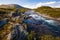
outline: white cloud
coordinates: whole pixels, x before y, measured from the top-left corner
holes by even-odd
[[[24,5],[24,7],[31,8],[31,9],[36,8],[42,6],[47,6],[56,7],[60,7],[60,2],[52,1],[54,2],[40,2],[34,5]]]
[[[27,8],[31,8],[32,9],[37,7],[34,5],[21,5]]]
[[[53,2],[41,2],[36,5],[36,7],[45,6],[46,5],[50,5],[56,3],[55,1]]]
[[[52,6],[50,7],[56,8],[60,8],[60,5],[55,5],[57,6]]]
[[[38,3],[36,6],[36,7],[45,6],[57,7],[60,7],[60,2],[52,1],[54,2],[50,2]]]

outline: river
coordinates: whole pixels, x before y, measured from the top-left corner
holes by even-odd
[[[49,19],[45,18],[44,17],[39,15],[35,12],[32,11],[28,12],[30,11],[26,12],[25,11],[25,15],[29,17],[23,21],[28,24],[29,24],[29,27],[26,29],[30,31],[33,30],[37,32],[40,32],[40,29],[43,34],[45,33],[46,34],[53,33],[51,34],[55,36],[56,35],[60,36],[60,23],[54,20]]]

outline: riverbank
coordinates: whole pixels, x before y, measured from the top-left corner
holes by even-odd
[[[36,12],[37,14],[47,19],[54,20],[60,23],[60,18],[54,18],[44,14],[42,14],[38,12]]]

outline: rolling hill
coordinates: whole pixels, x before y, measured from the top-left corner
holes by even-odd
[[[48,15],[55,18],[60,18],[60,8],[54,8],[47,6],[40,6],[42,7],[38,7],[38,8],[34,10],[37,12]]]

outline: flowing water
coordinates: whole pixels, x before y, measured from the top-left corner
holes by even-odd
[[[26,12],[25,15],[28,15],[26,16],[31,17],[29,18],[24,20],[25,24],[26,23],[31,25],[26,29],[30,31],[33,30],[37,31],[42,30],[40,31],[44,33],[48,33],[47,34],[51,32],[53,34],[51,35],[56,35],[60,36],[60,25],[57,21],[49,19],[43,17],[38,15],[37,13],[33,12]],[[44,30],[49,30],[47,31]],[[37,29],[36,27],[37,25]],[[39,25],[41,26],[38,26]],[[42,29],[42,27],[43,27],[43,28]],[[43,31],[44,31],[45,32],[43,32]]]

